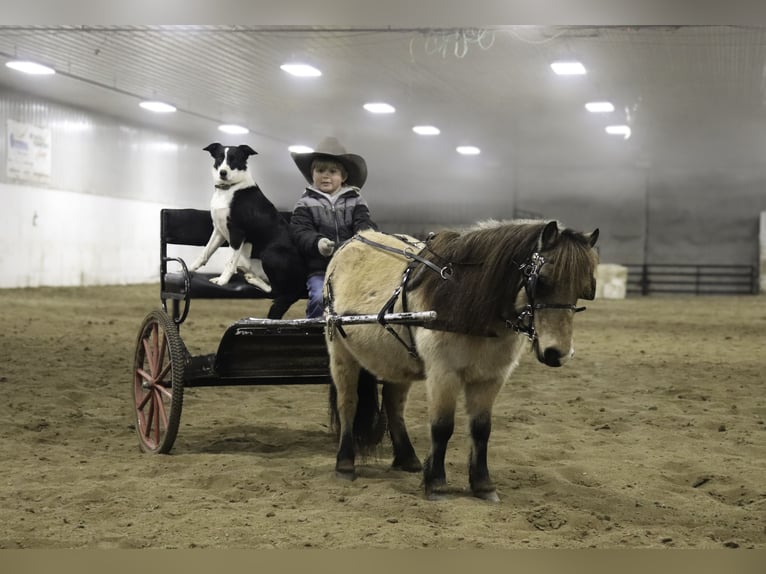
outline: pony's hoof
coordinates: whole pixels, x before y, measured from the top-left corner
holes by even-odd
[[[474,492],[474,496],[480,499],[490,502],[496,503],[500,502],[500,498],[495,490],[490,491]]]
[[[336,478],[349,481],[353,481],[356,477],[355,468],[354,462],[349,459],[341,459],[336,462],[335,473]]]
[[[448,491],[446,480],[442,479],[438,479],[424,486],[424,490],[426,499],[432,501],[437,501],[446,500]]]
[[[339,479],[348,481],[350,482],[356,479],[356,473],[353,471],[350,472],[346,471],[335,470],[335,477]]]

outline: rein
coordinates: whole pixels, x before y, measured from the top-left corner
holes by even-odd
[[[535,251],[528,261],[520,265],[519,269],[525,278],[523,285],[527,298],[528,303],[517,316],[514,320],[505,319],[506,326],[518,333],[524,333],[532,342],[537,338],[537,334],[534,323],[534,314],[536,310],[551,309],[571,310],[575,313],[585,311],[587,307],[578,307],[573,304],[541,303],[535,303],[536,288],[541,268],[545,263],[545,258]]]
[[[378,314],[377,320],[392,336],[404,346],[410,356],[416,360],[420,360],[410,325],[406,325],[409,340],[409,344],[385,321],[385,313],[392,312],[397,300],[401,295],[403,312],[407,313],[407,287],[412,271],[417,263],[422,263],[426,267],[439,274],[442,279],[447,280],[452,279],[453,271],[452,263],[448,263],[441,268],[419,254],[426,249],[421,249],[420,253],[414,252],[411,243],[402,237],[393,235],[399,240],[406,244],[406,248],[400,249],[376,242],[357,234],[353,238],[378,249],[400,255],[410,261],[403,273],[401,283],[394,291],[392,295],[383,306]]]
[[[437,272],[444,279],[451,279],[453,272],[453,268],[451,262],[440,268],[432,262],[416,253],[411,248],[413,245],[401,237],[394,235],[399,240],[408,245],[408,247],[403,249],[399,249],[376,242],[357,234],[353,238],[364,243],[382,250],[401,255],[411,261],[416,261]]]
[[[404,270],[400,284],[378,313],[377,321],[405,347],[409,355],[415,359],[420,359],[414,341],[411,326],[406,324],[409,340],[409,344],[386,322],[385,315],[393,310],[397,301],[401,296],[403,312],[407,312],[407,287],[413,270],[419,262],[429,269],[439,274],[443,280],[453,280],[453,265],[450,261],[441,267],[420,255],[427,247],[416,253],[413,249],[414,245],[401,237],[393,235],[408,246],[400,249],[377,242],[357,234],[352,238],[361,242],[381,250],[401,255],[410,262]],[[528,302],[514,319],[505,319],[506,327],[527,336],[531,342],[537,339],[537,333],[534,322],[536,310],[550,309],[569,310],[575,313],[585,311],[587,307],[578,307],[573,304],[535,303],[537,284],[541,270],[546,261],[538,252],[534,252],[527,261],[518,266],[523,276],[523,286]],[[341,329],[341,335],[346,336]]]

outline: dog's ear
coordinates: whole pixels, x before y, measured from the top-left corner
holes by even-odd
[[[211,156],[215,157],[216,154],[220,152],[220,151],[223,147],[220,143],[216,142],[210,144],[204,148],[203,149],[204,151],[208,151],[209,152]]]
[[[239,150],[246,154],[246,157],[249,157],[251,155],[257,155],[257,152],[250,147],[250,146],[246,144],[242,144],[238,146]]]

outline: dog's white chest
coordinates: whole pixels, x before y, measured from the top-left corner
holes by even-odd
[[[234,192],[230,190],[224,190],[216,189],[211,199],[210,206],[211,216],[215,229],[225,237],[228,242],[229,236],[227,222],[230,211],[231,200]]]

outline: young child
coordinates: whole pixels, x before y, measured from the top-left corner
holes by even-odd
[[[368,205],[359,193],[366,180],[367,169],[365,160],[359,155],[349,154],[336,138],[325,138],[312,153],[292,153],[292,158],[309,184],[293,209],[290,226],[293,239],[306,260],[309,274],[307,279],[308,299],[306,314],[308,318],[321,317],[324,311],[323,288],[326,268],[335,249],[359,231],[366,229],[377,229],[376,224],[371,220]]]

